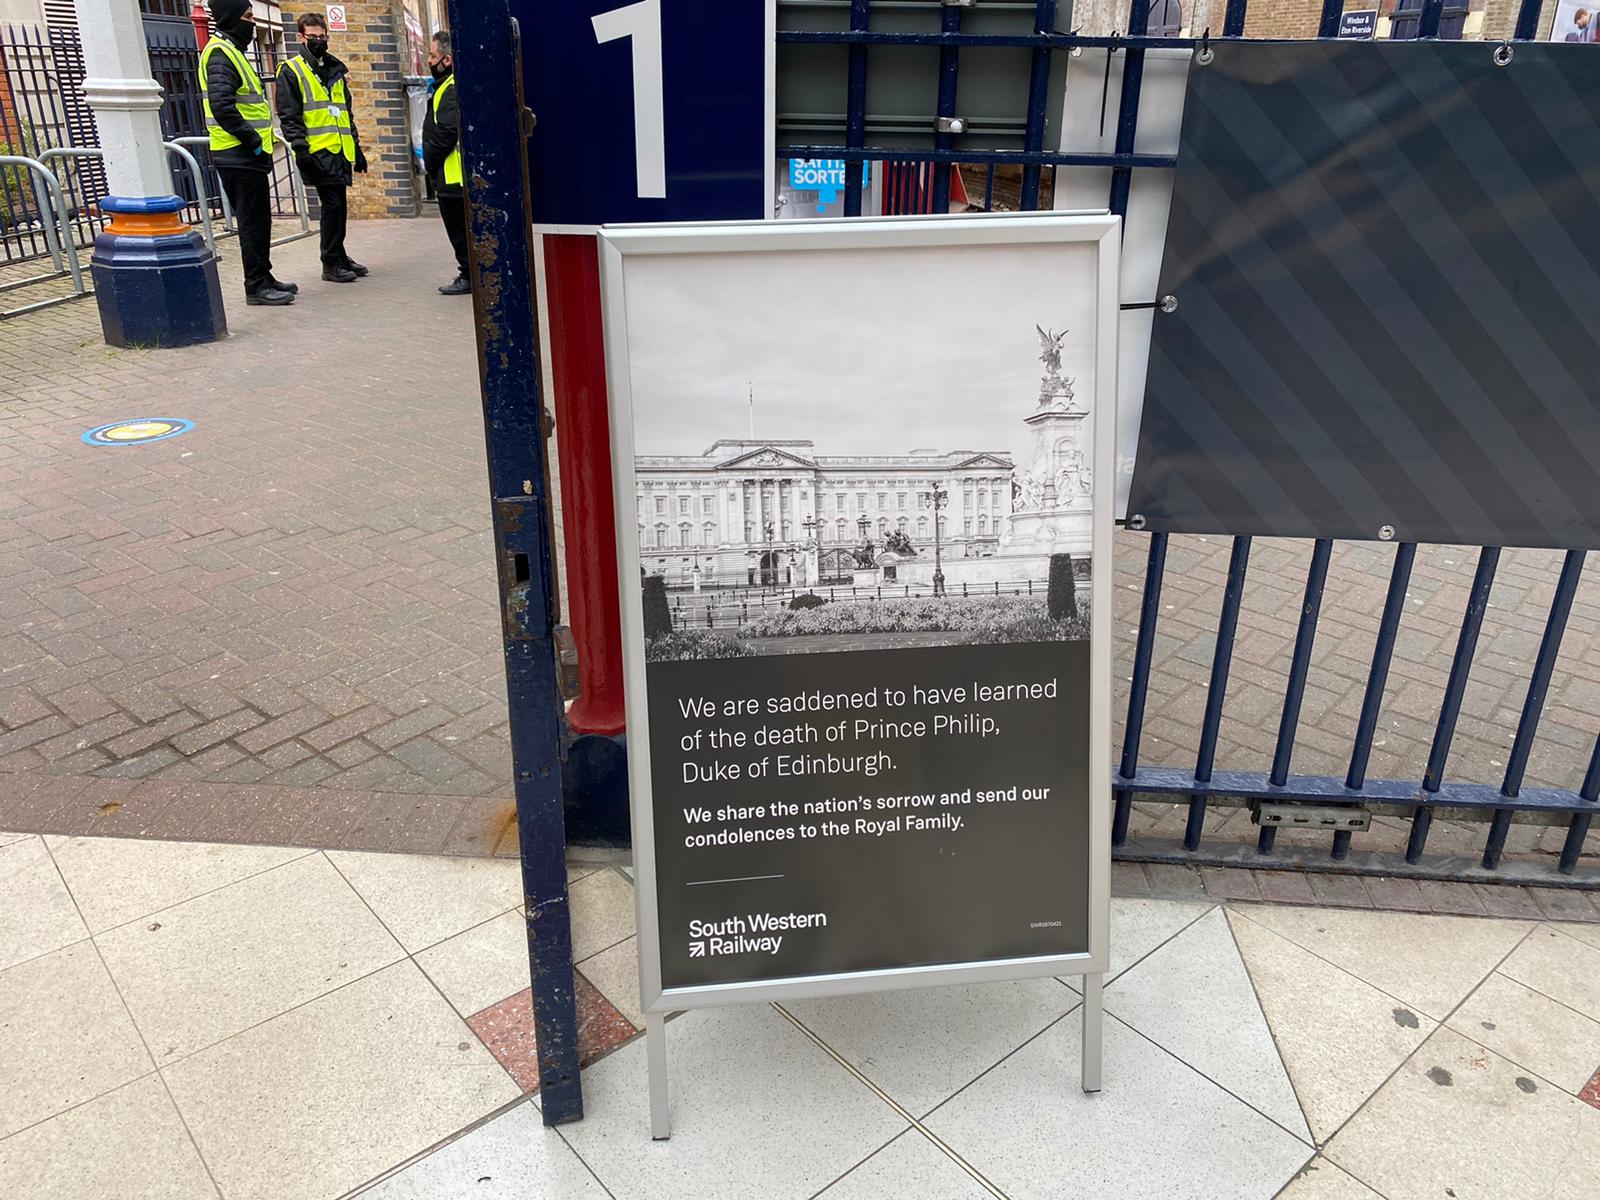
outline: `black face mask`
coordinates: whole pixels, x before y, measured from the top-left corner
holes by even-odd
[[[438,63],[430,63],[429,68],[432,75],[435,80],[441,80],[451,73],[452,67],[442,61]]]
[[[329,40],[325,37],[306,37],[305,46],[308,53],[315,58],[320,58],[327,53],[329,46]]]

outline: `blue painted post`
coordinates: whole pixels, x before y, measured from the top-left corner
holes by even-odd
[[[865,117],[867,50],[865,45],[853,44],[848,47],[847,85],[846,149],[862,150],[865,140]],[[845,186],[843,214],[847,216],[861,216],[863,193],[863,162],[850,157],[846,162]],[[870,23],[870,0],[850,0],[850,28],[852,32],[863,33],[868,31]]]
[[[543,1120],[549,1126],[583,1117],[569,904],[567,895],[560,748],[562,717],[554,639],[554,570],[549,535],[551,514],[540,383],[519,42],[505,0],[451,0],[471,252],[470,261],[504,642],[519,835]]]
[[[1246,535],[1234,538],[1224,596],[1220,611],[1206,706],[1202,725],[1195,774],[1196,783],[1206,784],[1211,781],[1216,747],[1225,697],[1252,539]],[[1204,794],[1191,795],[1184,842],[1185,849],[1191,852],[1199,848],[1207,804]]]
[[[1136,774],[1160,602],[1168,535],[1160,532],[1151,535],[1148,555],[1140,622],[1137,635],[1123,748],[1119,773],[1123,779],[1133,779]],[[1114,846],[1125,843],[1131,808],[1131,791],[1119,788],[1116,793],[1112,840]]]
[[[1228,0],[1225,12],[1223,35],[1227,37],[1238,37],[1243,36],[1246,16],[1246,0]]]
[[[1316,539],[1310,564],[1273,762],[1269,782],[1276,787],[1283,787],[1287,782],[1297,728],[1332,548],[1331,539]],[[1269,854],[1275,845],[1277,826],[1263,826],[1258,837],[1258,853]]]
[[[1582,851],[1585,839],[1590,829],[1593,813],[1580,812],[1573,815],[1558,866],[1559,873],[1570,874],[1574,871]],[[1585,778],[1579,792],[1580,799],[1593,806],[1600,797],[1600,738],[1597,738]]]
[[[162,89],[152,77],[139,7],[116,0],[76,0],[76,14],[84,31],[82,93],[93,109],[110,192],[97,203],[110,222],[95,238],[91,270],[104,341],[116,347],[177,347],[216,341],[228,333],[215,256],[200,234],[181,220],[184,200],[175,193],[161,127]],[[63,238],[76,236],[61,212]],[[47,230],[58,214],[40,212]]]
[[[1443,0],[1424,0],[1419,19],[1417,38],[1422,39],[1430,39],[1437,38],[1442,17]]]
[[[1345,784],[1349,790],[1359,791],[1363,788],[1373,740],[1392,659],[1394,648],[1416,552],[1416,543],[1407,542],[1398,545],[1385,604],[1375,644],[1374,653]],[[1351,841],[1351,831],[1342,830],[1335,833],[1331,857],[1340,861],[1347,857]]]
[[[1341,15],[1343,11],[1343,0],[1323,0],[1318,32],[1318,38],[1333,38],[1337,36]]]
[[[1513,36],[1517,40],[1531,40],[1536,37],[1538,24],[1542,9],[1542,0],[1522,0]]]
[[[1421,787],[1405,860],[1414,865],[1420,860],[1432,822],[1431,802],[1440,789],[1449,752],[1500,554],[1499,547],[1486,546],[1482,548],[1458,639],[1458,644],[1443,699],[1440,716]]]
[[[937,112],[939,118],[955,117],[958,84],[959,50],[955,45],[940,46]],[[955,168],[951,164],[938,162],[927,165],[932,181],[931,213],[941,214],[949,211],[951,173]],[[942,8],[941,30],[946,35],[957,35],[961,33],[962,9],[954,5],[947,5]],[[954,136],[948,132],[935,130],[934,147],[941,152],[954,149]]]
[[[1145,52],[1141,46],[1131,45],[1125,50],[1119,113],[1114,150],[1116,154],[1131,154],[1134,149]],[[1113,167],[1109,204],[1110,212],[1126,216],[1133,168],[1124,166]],[[1142,37],[1148,32],[1149,0],[1131,0],[1128,33],[1130,37]]]
[[[1042,150],[1046,125],[1051,51],[1046,45],[1032,50],[1031,57],[1027,118],[1024,139],[1024,151],[1037,153]],[[1029,163],[1023,167],[1021,184],[1020,207],[1024,210],[1039,209],[1041,167]],[[1054,31],[1057,0],[1035,0],[1035,33],[1047,35]],[[1133,0],[1136,9],[1141,0]]]
[[[1566,554],[1529,684],[1513,745],[1509,755],[1501,792],[1509,799],[1515,799],[1519,794],[1561,644],[1585,561],[1585,551],[1569,550]],[[1493,870],[1498,866],[1510,828],[1512,809],[1496,809],[1486,843],[1482,863],[1485,869]]]

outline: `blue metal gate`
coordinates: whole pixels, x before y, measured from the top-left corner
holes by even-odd
[[[1582,550],[1566,553],[1502,779],[1498,784],[1448,781],[1446,769],[1501,550],[1482,547],[1422,779],[1370,779],[1367,772],[1417,545],[1396,545],[1384,611],[1374,645],[1360,713],[1344,776],[1295,775],[1291,769],[1333,542],[1318,539],[1311,557],[1269,771],[1217,769],[1218,743],[1252,538],[1235,537],[1222,601],[1194,770],[1142,765],[1140,756],[1166,567],[1168,534],[1152,533],[1149,541],[1121,760],[1115,774],[1114,844],[1125,857],[1337,870],[1380,869],[1447,879],[1497,877],[1513,819],[1565,822],[1568,832],[1555,869],[1537,880],[1548,883],[1595,883],[1595,872],[1576,873],[1600,793],[1600,741],[1596,742],[1582,785],[1576,790],[1522,786],[1584,561]],[[1149,36],[1149,0],[1131,0],[1126,36],[1092,37],[1056,33],[1056,0],[1036,0],[1033,34],[1001,37],[963,33],[964,7],[945,3],[938,33],[874,32],[871,0],[849,0],[849,32],[779,30],[781,72],[783,45],[832,44],[849,48],[849,88],[845,145],[780,145],[779,157],[846,159],[845,213],[862,213],[862,162],[957,164],[986,171],[982,191],[988,208],[998,173],[1020,172],[1020,208],[1039,208],[1046,172],[1060,166],[1111,166],[1110,210],[1126,216],[1133,170],[1174,168],[1174,158],[1134,153],[1145,53],[1154,47],[1199,47],[1210,40],[1210,29],[1193,38]],[[981,151],[958,146],[951,132],[937,133],[932,151],[871,149],[865,145],[867,57],[876,47],[936,48],[939,58],[938,109],[941,128],[955,117],[961,52],[1004,46],[1031,51],[1025,144],[1021,151]],[[1231,804],[1300,803],[1364,810],[1376,805],[1411,819],[1404,863],[1351,859],[1352,831],[1329,830],[1324,857],[1278,853],[1276,825],[1262,825],[1253,857],[1202,842],[1208,807],[1221,799]],[[1051,55],[1098,46],[1125,54],[1114,154],[1055,153],[1044,148]],[[1128,845],[1129,817],[1137,794],[1188,803],[1188,817],[1181,851]],[[1479,864],[1423,861],[1436,812],[1475,816],[1488,822]],[[1460,38],[1460,10],[1447,10],[1441,0],[1423,0],[1398,18],[1392,37]],[[1221,38],[1243,37],[1246,0],[1228,0]],[[1523,0],[1513,37],[1533,38],[1540,10],[1539,0]],[[950,172],[930,171],[933,195],[926,211],[948,210]],[[1336,37],[1343,3],[1325,0],[1316,36]]]

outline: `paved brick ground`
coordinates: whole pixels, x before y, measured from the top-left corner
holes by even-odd
[[[233,338],[211,348],[117,352],[102,345],[92,300],[0,323],[0,827],[474,851],[505,847],[510,775],[470,306],[434,294],[450,267],[442,232],[433,221],[356,223],[350,244],[374,276],[347,288],[316,282],[312,241],[278,248],[279,273],[302,281],[302,300],[289,310],[247,309],[239,301],[230,246],[224,268]],[[1499,783],[1559,567],[1559,554],[1516,551],[1503,559],[1447,776]],[[1425,761],[1477,551],[1433,546],[1419,554],[1369,776],[1416,779]],[[1293,763],[1294,771],[1343,775],[1394,551],[1364,544],[1337,548]],[[1229,548],[1227,539],[1177,538],[1170,549],[1144,748],[1147,763],[1193,765]],[[1265,540],[1255,543],[1217,766],[1264,771],[1271,760],[1310,546]],[[1583,583],[1526,781],[1575,788],[1592,752],[1600,707],[1600,584]],[[1122,534],[1116,582],[1120,715],[1138,612],[1146,538]],[[140,448],[88,448],[78,435],[99,422],[144,415],[188,416],[197,427],[184,437]],[[1141,804],[1133,833],[1152,839],[1181,832],[1181,808]],[[1482,830],[1439,823],[1433,847],[1465,853],[1481,841]],[[1223,809],[1208,820],[1208,838],[1251,840],[1245,815]],[[1406,823],[1382,818],[1357,850],[1401,845]],[[1549,855],[1561,833],[1531,829],[1514,834],[1513,850]]]
[[[211,347],[120,352],[101,345],[92,300],[0,325],[0,771],[178,781],[332,787],[345,791],[481,796],[505,789],[509,766],[470,304],[433,292],[450,271],[441,229],[422,221],[357,225],[350,246],[374,274],[344,288],[314,279],[314,241],[278,248],[278,274],[301,281],[301,300],[290,309],[246,308],[239,300],[232,253],[224,267],[232,338]],[[191,434],[157,444],[113,449],[84,446],[78,435],[103,421],[147,415],[184,416],[197,422]]]

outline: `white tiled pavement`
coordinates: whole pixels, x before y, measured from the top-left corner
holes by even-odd
[[[527,987],[516,863],[151,842],[0,836],[0,1196],[60,1200],[136,1197],[313,1200],[360,1194],[375,1200],[656,1200],[1049,1197],[1334,1200],[1529,1200],[1600,1196],[1600,1099],[1580,1100],[1600,1068],[1600,928],[1525,922],[1139,899],[1114,901],[1103,1093],[1077,1090],[1080,1028],[1075,981],[1041,980],[695,1012],[669,1023],[674,1137],[659,1144],[648,1137],[643,1041],[629,1040],[585,1069],[586,1120],[551,1131],[468,1020]],[[575,868],[570,878],[579,969],[618,1013],[639,1024],[631,883],[619,869]]]

